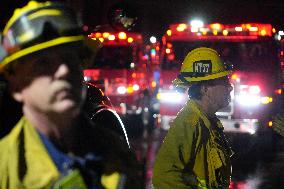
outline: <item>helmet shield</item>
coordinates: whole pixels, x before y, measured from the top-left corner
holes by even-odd
[[[76,35],[80,34],[80,30],[79,25],[71,10],[64,7],[54,6],[50,6],[39,9],[30,11],[26,13],[20,17],[8,28],[4,31],[3,45],[10,53],[14,50],[26,48],[30,43],[38,43],[61,36],[69,36]]]

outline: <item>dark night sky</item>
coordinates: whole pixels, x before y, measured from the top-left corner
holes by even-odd
[[[118,3],[123,3],[127,5],[127,10],[130,14],[138,17],[137,23],[133,30],[140,31],[147,36],[153,35],[160,36],[166,31],[168,24],[176,22],[185,22],[193,18],[198,17],[202,19],[207,23],[217,22],[224,23],[260,22],[272,23],[278,30],[284,28],[284,0],[281,4],[274,0],[267,1],[255,0],[248,0],[244,1],[238,0],[218,0],[214,1],[196,0],[145,0],[141,1],[135,0],[61,0],[68,3],[75,8],[81,14],[84,19],[85,24],[92,26],[108,24],[107,15],[108,10],[114,5]],[[0,23],[2,29],[5,22],[12,15],[12,10],[16,7],[20,7],[26,4],[27,0],[0,0],[0,13],[1,11]]]

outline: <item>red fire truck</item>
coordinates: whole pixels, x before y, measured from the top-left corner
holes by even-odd
[[[135,133],[140,135],[143,129],[143,125],[140,125],[141,121],[146,126],[152,118],[152,114],[149,114],[150,110],[151,98],[153,89],[156,87],[156,83],[153,79],[151,66],[149,64],[149,60],[147,56],[143,55],[143,40],[141,34],[132,32],[94,32],[89,35],[89,37],[101,41],[102,45],[96,56],[91,68],[84,70],[85,81],[92,82],[102,89],[110,99],[114,107],[124,120],[127,127],[129,121],[131,121],[131,127],[137,126],[136,128],[132,128]]]
[[[234,88],[231,94],[232,101],[228,107],[221,110],[217,113],[227,132],[242,132],[254,134],[261,125],[271,125],[271,115],[274,113],[278,98],[282,91],[280,87],[279,78],[280,68],[284,66],[284,63],[280,62],[280,56],[284,56],[280,48],[280,41],[276,37],[276,30],[269,24],[252,23],[238,24],[223,24],[215,23],[206,25],[199,21],[195,21],[190,24],[181,23],[171,25],[162,39],[161,58],[161,76],[160,91],[158,96],[160,100],[160,112],[162,120],[162,126],[168,127],[168,123],[177,113],[187,99],[187,93],[176,93],[171,82],[178,74],[182,62],[188,52],[197,47],[209,47],[218,51],[225,62],[234,66],[234,70],[231,79]]]

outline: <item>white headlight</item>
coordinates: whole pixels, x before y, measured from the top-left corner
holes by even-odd
[[[186,99],[186,95],[182,93],[174,92],[162,92],[161,94],[160,92],[159,98],[161,102],[174,103],[184,103],[185,99]]]
[[[255,95],[246,94],[242,94],[237,96],[236,97],[236,98],[238,102],[239,103],[244,106],[256,106],[260,104],[261,100],[261,98],[259,96]]]
[[[127,90],[125,86],[120,86],[117,88],[117,92],[120,94],[124,94],[128,91]]]

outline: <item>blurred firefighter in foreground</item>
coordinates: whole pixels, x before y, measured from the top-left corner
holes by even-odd
[[[231,72],[229,68],[221,60],[218,54],[215,50],[208,48],[203,47],[192,50],[186,57],[183,62],[180,73],[177,78],[173,82],[177,87],[188,88],[189,100],[174,119],[156,158],[154,166],[153,180],[153,184],[156,189],[169,189],[173,188],[178,189],[194,188],[203,189],[228,189],[230,184],[231,168],[230,158],[232,152],[224,135],[222,125],[215,114],[219,109],[228,106],[230,99],[230,93],[232,89],[228,76]]]
[[[83,85],[82,64],[86,63],[88,59],[87,55],[93,55],[92,51],[98,49],[99,43],[95,41],[89,41],[82,34],[80,25],[73,11],[61,3],[50,2],[40,3],[31,0],[25,7],[16,10],[4,29],[1,46],[4,55],[0,59],[0,70],[7,81],[10,93],[14,99],[22,104],[23,116],[8,135],[0,141],[0,188],[6,189],[27,188],[96,188],[139,188],[138,178],[134,160],[129,155],[129,150],[127,146],[122,144],[121,140],[103,127],[93,123],[81,109],[85,96],[85,91]]]

